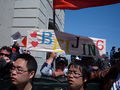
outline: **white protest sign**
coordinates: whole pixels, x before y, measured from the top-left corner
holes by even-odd
[[[67,54],[75,55],[86,56],[101,56],[105,54],[106,52],[106,41],[105,39],[95,38],[79,36],[74,35],[62,32],[51,30],[41,30],[43,29],[40,30],[28,31],[28,34],[27,39],[28,37],[27,44],[27,49],[32,50],[41,51],[58,52],[63,52]]]

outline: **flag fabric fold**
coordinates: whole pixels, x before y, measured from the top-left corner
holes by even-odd
[[[113,4],[120,3],[120,0],[53,0],[53,8],[56,9],[74,9],[72,10],[77,9],[79,9],[91,7],[95,7],[100,6],[109,5]]]

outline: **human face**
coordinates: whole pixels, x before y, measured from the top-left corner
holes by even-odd
[[[55,58],[57,57],[57,53],[55,52],[51,52],[50,57]]]
[[[4,58],[6,62],[10,62],[10,58],[9,58],[11,53],[6,50],[1,50],[0,54],[0,58]]]
[[[68,71],[68,75],[67,76],[69,87],[73,89],[77,89],[81,90],[83,89],[83,83],[84,85],[83,77],[81,76],[83,76],[81,71],[80,68],[82,67],[77,66],[79,67],[73,67],[75,66],[71,65]],[[80,88],[81,88],[82,89],[80,89]]]
[[[27,63],[28,62],[23,59],[20,58],[18,59],[14,62],[13,67],[11,71],[11,79],[13,84],[17,86],[17,85],[21,85],[26,83],[30,81],[30,80],[34,75],[33,76],[32,72],[28,72]]]

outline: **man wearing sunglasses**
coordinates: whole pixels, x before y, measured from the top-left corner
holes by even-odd
[[[12,49],[11,48],[7,46],[3,46],[0,50],[0,58],[1,58],[5,59],[6,62],[10,62],[10,57],[12,53]]]
[[[0,50],[0,81],[2,79],[6,79],[7,80],[9,76],[10,72],[10,68],[12,64],[12,61],[10,60],[10,56],[12,52],[11,48],[7,46],[3,46]]]
[[[90,72],[88,71],[87,70],[80,60],[76,60],[76,58],[73,62],[72,61],[68,67],[68,73],[67,77],[68,81],[68,90],[85,90],[85,88],[86,82],[87,82],[90,75]]]
[[[6,85],[8,85],[10,81],[10,70],[12,66],[12,61],[10,60],[10,56],[12,52],[11,48],[7,46],[4,46],[0,48],[0,88],[7,88]]]

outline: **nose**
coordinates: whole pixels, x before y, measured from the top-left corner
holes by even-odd
[[[68,76],[69,78],[73,78],[73,74],[69,74]]]
[[[13,75],[17,74],[16,70],[11,70],[11,75]]]
[[[10,62],[10,59],[8,57],[4,56],[4,58],[6,62]]]

